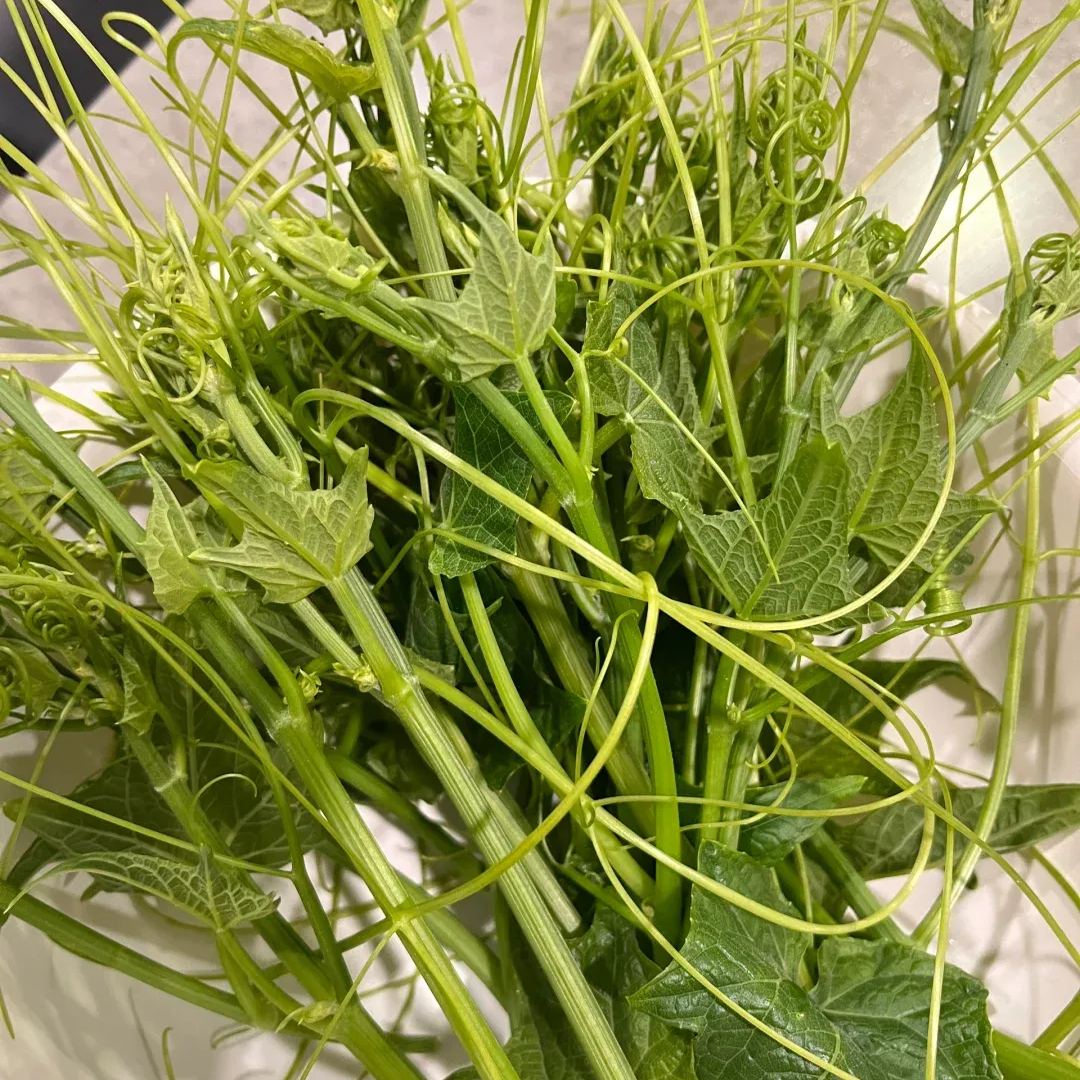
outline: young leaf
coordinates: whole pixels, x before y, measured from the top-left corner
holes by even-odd
[[[148,515],[142,557],[153,581],[155,598],[166,614],[182,614],[194,601],[223,587],[223,574],[209,567],[196,565],[189,556],[201,546],[202,540],[196,533],[193,516],[200,512],[192,505],[182,509],[173,492],[149,463],[146,467],[153,486],[153,497]]]
[[[0,687],[7,691],[10,711],[22,706],[29,718],[36,718],[53,698],[63,681],[60,675],[47,655],[31,643],[14,637],[4,636],[0,638]]]
[[[242,26],[235,20],[196,18],[182,23],[169,41],[169,54],[172,59],[181,42],[195,37],[212,45],[237,46],[285,66],[297,74],[306,77],[319,92],[329,98],[342,101],[368,93],[377,87],[378,79],[373,65],[340,60],[328,48],[292,27],[276,22],[252,19],[245,20]]]
[[[912,5],[921,24],[929,39],[936,59],[943,73],[955,77],[962,77],[966,72],[971,52],[972,30],[955,16],[946,6],[943,0],[912,0]]]
[[[845,1066],[837,1029],[812,1003],[798,982],[802,960],[811,943],[811,936],[771,924],[695,886],[692,890],[689,932],[681,953],[719,990],[771,1028],[834,1064]],[[780,1076],[819,1076],[821,1072],[725,1007],[680,965],[673,962],[632,997],[631,1002],[644,1011],[696,1036],[693,1048],[697,1080],[772,1080]],[[701,845],[698,869],[709,877],[773,909],[793,916],[797,913],[781,895],[772,872],[744,854],[728,850],[711,841]]]
[[[30,523],[37,515],[56,486],[56,481],[51,472],[36,458],[18,445],[16,439],[4,439],[0,444],[0,544],[10,545],[18,535],[17,530]]]
[[[855,820],[854,825],[838,821],[830,825],[830,833],[865,878],[878,878],[907,872],[914,863],[920,843],[923,826],[923,810],[913,802],[904,800]],[[1022,850],[1076,827],[1080,822],[1080,785],[1053,784],[1049,785],[1012,785],[1007,787],[988,843],[1000,853]],[[953,814],[967,826],[974,828],[987,791],[980,786],[951,789]],[[934,864],[940,864],[945,854],[945,825],[939,822],[935,829],[932,858]]]
[[[770,866],[779,863],[801,843],[822,828],[828,820],[826,816],[792,816],[772,814],[741,828],[739,836],[739,847],[759,862]],[[842,776],[822,779],[795,780],[780,805],[786,809],[827,810],[847,802],[863,788],[866,779],[860,776]],[[771,806],[783,795],[786,785],[778,784],[748,792],[748,801],[763,807]]]
[[[158,698],[153,682],[144,669],[142,660],[128,643],[119,656],[119,664],[123,689],[123,711],[120,723],[129,725],[139,734],[146,734],[158,710]]]
[[[687,541],[703,569],[724,594],[741,617],[798,618],[820,614],[841,606],[853,597],[848,568],[848,538],[845,518],[848,501],[848,472],[843,450],[815,441],[803,446],[777,488],[752,509],[707,515],[681,501],[679,510]],[[756,536],[751,519],[761,534]]]
[[[228,930],[271,914],[277,905],[275,899],[252,886],[236,870],[221,866],[205,851],[197,862],[187,862],[174,857],[140,852],[120,851],[91,853],[79,856],[59,864],[58,869],[65,871],[77,870],[148,893],[176,906],[215,930]]]
[[[843,1036],[847,1069],[862,1080],[924,1080],[934,966],[933,957],[903,944],[830,937],[825,940],[818,953],[818,981],[809,997],[835,1024]],[[991,1042],[991,1028],[986,1011],[987,992],[977,981],[954,966],[946,965],[943,983],[935,1075],[941,1080],[966,1080],[977,1077],[995,1080],[1001,1076]]]
[[[467,386],[454,385],[455,416],[453,449],[456,455],[518,496],[526,495],[533,472],[531,463],[511,436]],[[454,473],[447,471],[440,488],[438,515],[442,526],[475,541],[512,554],[516,552],[517,514],[500,501]],[[475,571],[492,563],[492,556],[438,535],[429,559],[431,573],[451,578]],[[510,391],[505,395],[536,431],[541,432],[539,421],[524,392]],[[548,394],[549,400],[560,421],[568,415],[572,402],[565,394]]]
[[[910,364],[896,386],[880,401],[851,418],[841,418],[827,379],[820,379],[812,431],[843,448],[850,472],[848,508],[850,529],[886,567],[891,568],[911,550],[928,521],[939,498],[943,477],[936,417],[926,365],[920,362]]]
[[[361,24],[359,8],[354,0],[279,0],[279,8],[295,11],[305,17],[326,34],[336,30],[359,28]]]
[[[367,448],[354,452],[338,485],[331,490],[296,490],[239,462],[201,462],[192,475],[214,493],[244,522],[244,537],[233,547],[200,549],[196,556],[200,563],[225,566],[244,573],[264,588],[271,603],[292,604],[317,588],[343,576],[370,548],[369,534],[374,512],[366,498]]]
[[[296,302],[298,306],[320,311],[330,316],[340,315],[342,311],[322,298],[334,301],[358,301],[374,287],[380,266],[363,248],[352,243],[344,232],[332,223],[316,218],[270,217],[252,208],[248,213],[252,238],[276,254],[288,271],[293,281],[310,288],[310,295],[298,290]],[[264,264],[273,273],[274,264]]]
[[[616,349],[615,334],[636,306],[632,290],[624,283],[614,283],[605,301],[591,301],[588,306],[583,355],[597,414],[621,417],[630,428],[632,463],[642,494],[671,508],[679,498],[696,505],[703,458],[676,422],[676,418],[690,431],[696,433],[698,403],[686,340],[685,322],[673,311],[662,357],[645,315],[635,320],[628,331],[625,350]]]
[[[405,303],[427,315],[443,337],[447,361],[457,379],[464,381],[486,375],[506,364],[523,363],[542,346],[555,318],[554,248],[548,241],[541,255],[529,254],[521,245],[515,233],[500,216],[484,206],[466,187],[448,177],[431,174],[432,180],[460,202],[477,222],[481,243],[469,279],[456,301],[444,301],[412,296]]]

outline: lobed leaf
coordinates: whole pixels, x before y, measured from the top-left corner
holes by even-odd
[[[846,520],[849,474],[843,451],[817,441],[806,444],[797,454],[793,464],[770,495],[750,509],[708,515],[679,499],[680,516],[688,543],[701,566],[741,617],[798,618],[822,614],[843,605],[855,596],[850,579]]]

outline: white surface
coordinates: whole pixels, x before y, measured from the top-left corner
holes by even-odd
[[[19,1037],[12,1044],[0,1033],[0,1080],[33,1075],[40,1080],[138,1080],[162,1074],[158,1047],[162,1030],[173,1028],[172,1055],[178,1080],[215,1080],[281,1076],[288,1058],[283,1043],[270,1035],[209,1049],[210,1038],[222,1025],[214,1018],[53,949],[37,933],[12,920],[0,935],[0,982]],[[995,1023],[1022,1037],[1031,1037],[1075,989],[1076,977],[1042,923],[995,869],[984,862],[978,870],[982,888],[962,900],[953,919],[949,957],[988,981]],[[1076,780],[1080,748],[1080,668],[1074,660],[1080,627],[1076,607],[1057,606],[1034,610],[1015,776],[1016,781]],[[851,175],[856,175],[932,106],[936,86],[926,67],[907,46],[890,46],[887,56],[877,53],[855,99],[855,115],[874,115],[880,122],[858,130]],[[981,732],[946,693],[929,689],[912,701],[933,732],[939,755],[977,770],[987,768],[997,727],[991,717]],[[465,14],[467,28],[485,44],[477,53],[481,84],[496,96],[519,26],[510,0],[478,0]],[[1080,475],[1074,449],[1068,465],[1052,461],[1044,471],[1046,543],[1074,545],[1080,532]],[[1061,203],[1030,166],[1010,186],[1021,244],[1066,222]],[[953,640],[988,685],[1000,688],[1010,620],[1006,614],[981,620],[971,632]],[[875,201],[888,203],[894,217],[904,221],[921,201],[936,161],[931,135],[923,151],[910,154]],[[980,217],[965,236],[965,259],[958,274],[962,294],[1001,274],[1003,249],[992,218]],[[577,68],[586,23],[580,14],[553,21],[549,36],[547,79],[553,97]],[[159,199],[171,188],[160,164],[117,130],[112,144],[134,187]],[[22,276],[5,282],[4,310],[63,325],[62,306],[43,300],[40,284]],[[152,940],[156,955],[169,936],[148,934],[151,923],[125,899],[115,901],[100,928],[137,947]],[[91,769],[93,754],[85,741],[66,740],[54,752],[45,781],[63,788]],[[1008,550],[1000,548],[977,587],[987,599],[1006,599],[1014,568]],[[1050,99],[1032,126],[1042,132],[1077,105],[1076,80]],[[1080,926],[1038,868],[1023,871],[1075,937]],[[1077,586],[1073,562],[1046,563],[1039,588],[1060,593]],[[242,102],[239,124],[246,143],[257,144],[267,125],[258,109]],[[1065,870],[1075,872],[1080,862],[1080,841],[1072,840],[1051,851]],[[145,71],[134,68],[126,82],[148,108],[155,98]],[[1057,0],[1035,3],[1024,4],[1024,25],[1032,26],[1057,10]],[[187,132],[178,116],[159,110],[160,130],[169,137],[183,139]],[[1064,153],[1057,160],[1073,187],[1080,188],[1080,155]],[[24,774],[33,758],[12,756],[22,751],[4,743],[4,769]],[[79,901],[55,882],[41,896],[74,911]],[[323,1080],[355,1073],[335,1067],[330,1054],[313,1075]],[[441,1025],[422,1000],[413,1030]],[[161,955],[188,966],[194,963],[185,942]],[[214,0],[195,0],[194,14],[221,14],[222,4]],[[1061,60],[1077,55],[1076,33],[1055,51]],[[56,154],[48,169],[61,182],[71,174]],[[63,384],[74,397],[88,390],[76,378]],[[728,2],[712,6],[729,16],[742,5]],[[939,279],[948,269],[939,257],[930,267]],[[441,1076],[445,1063],[430,1062],[430,1075]],[[1075,384],[1063,391],[1077,405],[1080,401]],[[948,644],[937,642],[934,650],[948,656]],[[116,111],[116,103],[105,100],[101,111]],[[267,87],[277,85],[269,69]]]

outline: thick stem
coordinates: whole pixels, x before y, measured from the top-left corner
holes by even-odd
[[[421,271],[434,276],[427,278],[426,287],[432,299],[454,300],[454,290],[438,225],[429,184],[423,170],[424,129],[413,86],[407,58],[396,28],[377,0],[358,0],[366,42],[371,51],[387,111],[396,139],[401,191]]]
[[[454,739],[444,719],[435,712],[416,679],[407,656],[370,588],[355,571],[328,587],[377,678],[383,698],[403,723],[411,740],[434,770],[488,862],[495,863],[510,853],[522,838],[505,817],[500,817],[483,779],[463,757],[461,744]],[[500,887],[555,992],[598,1078],[632,1080],[633,1074],[591,990],[528,871],[519,863],[507,869],[500,879]]]
[[[213,616],[196,619],[201,636],[260,715],[275,742],[284,750],[306,790],[384,913],[395,923],[395,929],[481,1076],[495,1078],[516,1075],[504,1051],[429,927],[409,914],[412,902],[400,879],[329,764],[310,717],[294,701],[288,685],[284,687],[287,705],[283,703],[253,668],[226,629]],[[233,625],[266,662],[278,667],[280,660],[230,597],[222,595],[216,600]]]

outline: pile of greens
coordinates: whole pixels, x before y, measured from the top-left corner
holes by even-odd
[[[0,380],[0,736],[33,736],[37,765],[14,783],[0,889],[3,918],[28,922],[60,946],[249,1028],[291,1039],[299,1078],[335,1043],[377,1080],[435,1075],[432,1032],[368,1012],[382,949],[403,948],[410,994],[431,995],[470,1065],[454,1076],[533,1080],[1075,1078],[1076,998],[1031,1047],[991,1028],[985,989],[947,959],[946,942],[982,859],[1004,868],[1077,963],[1080,953],[1006,853],[1034,853],[1073,904],[1077,891],[1037,846],[1077,826],[1080,785],[1010,785],[1040,559],[1039,468],[1080,425],[1077,411],[1041,426],[1037,404],[1080,360],[1062,341],[1080,307],[1080,204],[1054,163],[1052,138],[1033,135],[1027,113],[1072,70],[1042,71],[1050,49],[1080,12],[1077,0],[1031,34],[1013,33],[1019,0],[973,0],[965,22],[939,1],[747,4],[723,22],[704,3],[593,1],[580,74],[565,110],[550,109],[541,72],[550,3],[531,0],[503,101],[481,99],[463,28],[463,0],[278,0],[267,9],[223,2],[222,20],[186,17],[166,41],[134,16],[111,15],[107,30],[151,65],[166,108],[190,122],[190,138],[172,141],[53,0],[8,0],[35,76],[17,86],[61,141],[75,179],[66,185],[5,142],[4,274],[37,273],[71,310],[65,329],[3,317],[9,360],[95,365],[110,387],[88,404],[9,369]],[[933,62],[937,105],[867,177],[846,175],[847,155],[880,119],[851,107],[861,78],[900,38]],[[939,760],[907,698],[945,679],[996,720],[993,771],[980,779]],[[951,645],[985,612],[964,598],[997,543],[1016,548],[1020,568],[1004,600],[1012,638],[1000,685],[980,686]],[[220,963],[180,971],[98,929],[101,903],[131,893],[143,918],[211,944]],[[983,203],[996,209],[1011,272],[975,297],[958,297],[955,269],[964,221]],[[1058,188],[1064,229],[1022,249],[1003,186],[1029,160]],[[939,164],[916,217],[894,222],[875,199],[875,182],[906,154],[935,146]],[[134,190],[102,135],[116,121],[139,133],[170,169],[174,193]],[[58,42],[72,36],[128,109],[122,119],[91,116],[64,75]],[[111,732],[109,761],[73,790],[50,791],[40,779],[48,755]],[[918,298],[926,258],[950,250],[954,276],[933,307]],[[253,148],[231,116],[240,97],[272,117],[273,137]],[[60,874],[86,887],[78,920],[43,900]],[[419,878],[389,859],[384,822],[406,834],[421,859]],[[295,99],[275,100],[259,77],[271,63],[290,70]],[[989,311],[981,338],[963,342],[958,320],[976,299]],[[469,979],[506,1010],[510,1037],[499,1038]],[[76,418],[58,432],[37,411],[48,397]],[[1002,172],[1001,140],[1018,133],[1029,152]],[[933,883],[930,907],[908,903],[917,883]]]

